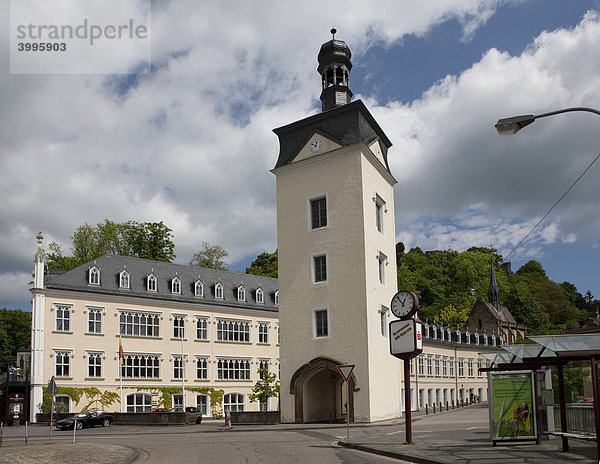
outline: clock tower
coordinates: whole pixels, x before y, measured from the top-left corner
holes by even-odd
[[[320,48],[317,68],[322,80],[322,112],[273,130],[281,142],[279,156],[273,172],[276,176],[279,265],[279,288],[281,391],[282,422],[311,422],[343,419],[348,413],[351,420],[371,422],[400,416],[401,407],[400,364],[389,352],[388,326],[390,319],[389,306],[397,288],[395,245],[393,186],[396,182],[390,171],[387,158],[391,142],[361,100],[351,101],[352,93],[348,87],[352,53],[346,43],[334,38]],[[349,381],[350,392],[347,398],[342,378],[335,367],[341,364],[352,364],[356,366]]]

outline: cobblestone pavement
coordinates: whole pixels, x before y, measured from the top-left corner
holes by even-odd
[[[44,444],[9,446],[0,448],[0,464],[115,464],[126,464],[132,462],[139,453],[134,449],[118,445],[108,444],[88,443],[62,444]]]

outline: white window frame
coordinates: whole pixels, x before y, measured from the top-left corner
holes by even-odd
[[[56,379],[57,378],[72,378],[72,366],[71,359],[73,356],[73,352],[70,350],[57,350],[52,351],[55,358],[54,369]]]
[[[242,393],[235,392],[226,393],[223,397],[223,412],[225,415],[229,407],[229,412],[242,411],[246,411],[246,396]],[[230,401],[233,399],[233,395],[235,395],[235,402]],[[240,403],[240,399],[242,400]]]
[[[195,363],[196,371],[196,375],[195,380],[209,380],[208,367],[209,359],[205,356],[196,356]]]
[[[224,299],[224,292],[223,283],[222,285],[219,281],[216,285],[215,283],[215,298],[218,299]]]
[[[329,209],[328,207],[329,203],[327,194],[322,194],[309,198],[307,201],[308,227],[309,230],[320,230],[325,229],[329,227]],[[325,217],[324,219],[325,225],[317,225],[317,227],[313,227],[312,207],[313,203],[321,200],[325,200]],[[319,222],[321,222],[321,218],[319,216]]]
[[[185,378],[185,357],[181,355],[172,355],[172,366],[173,364],[172,378],[178,380]]]
[[[58,332],[72,333],[71,326],[72,321],[71,318],[71,313],[73,312],[73,308],[71,305],[59,304],[55,304],[54,307],[56,315],[55,316],[55,331]],[[60,321],[60,326],[58,325]]]
[[[87,320],[87,329],[86,333],[93,334],[102,334],[102,328],[104,309],[95,307],[88,307],[87,310],[88,315]]]
[[[237,289],[237,300],[243,302],[247,301],[246,300],[246,290],[244,286],[242,285],[240,285]]]
[[[160,379],[161,360],[162,356],[157,354],[149,354],[125,353],[123,357],[123,364],[121,367],[121,374],[123,379]],[[142,367],[142,359],[144,364]],[[142,375],[143,372],[146,375]]]
[[[247,320],[225,319],[218,318],[216,323],[217,327],[217,341],[221,342],[240,343],[250,343],[251,341],[250,330],[251,322]]]
[[[185,335],[186,330],[185,323],[188,316],[182,315],[172,315],[172,325],[173,329],[172,334],[172,338],[178,340],[182,339],[186,340]]]
[[[119,335],[137,337],[160,338],[160,321],[162,318],[162,314],[136,311],[124,310],[119,311]],[[130,333],[127,332],[130,327]]]
[[[313,339],[324,339],[329,338],[331,332],[330,319],[330,315],[329,308],[314,308],[313,311],[313,318],[312,316],[313,324]],[[318,334],[318,319],[319,314],[323,313],[324,311],[326,315],[326,334]]]
[[[217,379],[220,381],[251,381],[251,366],[252,362],[250,358],[221,357],[217,359]]]
[[[425,374],[424,359],[424,355],[419,355],[418,358],[418,374],[422,376],[426,375]]]
[[[318,253],[311,256],[311,264],[312,280],[313,284],[320,284],[328,282],[329,275],[328,268],[328,253]],[[324,258],[324,263],[325,271],[324,269],[325,278],[322,280],[317,280],[317,259],[321,259],[319,258]]]
[[[87,367],[87,378],[99,379],[103,378],[103,360],[105,356],[104,352],[92,351],[86,351]]]
[[[172,294],[181,294],[181,280],[176,275],[171,281],[171,290]]]
[[[455,375],[455,359],[454,357],[450,357],[449,360],[449,375],[450,377],[454,377]]]
[[[428,355],[427,358],[427,376],[433,376],[433,355]]]
[[[89,270],[88,274],[89,280],[90,281],[88,281],[90,285],[100,285],[100,269],[96,266],[92,266]]]
[[[130,275],[128,271],[124,270],[122,270],[119,275],[119,288],[128,289],[130,289]]]
[[[262,289],[261,288],[257,288],[256,293],[256,303],[260,304],[264,304],[264,293]]]
[[[388,264],[388,259],[386,255],[380,251],[377,256],[378,264],[378,278],[379,282],[382,286],[386,284],[386,268]]]
[[[274,295],[274,303],[277,307],[279,304],[279,291],[277,290]]]
[[[376,193],[373,199],[375,204],[375,222],[376,228],[380,233],[384,234],[384,213],[387,213],[386,202]]]
[[[379,311],[380,317],[381,333],[382,337],[387,338],[388,336],[388,329],[389,325],[387,321],[387,320],[389,313],[389,308],[386,307],[382,305]]]
[[[158,282],[157,277],[153,274],[149,274],[147,277],[147,291],[153,292],[157,292],[158,290]]]
[[[195,283],[194,290],[195,296],[202,297],[204,296],[204,285],[202,281],[201,280],[197,280]]]
[[[126,395],[126,412],[130,413],[141,412],[150,412],[152,408],[152,395],[148,393],[141,392],[129,393],[131,394]],[[129,403],[129,398],[133,399],[131,406]],[[141,399],[141,403],[137,401]]]
[[[209,416],[210,410],[210,397],[209,395],[197,393],[196,396],[196,407],[201,411],[203,416]]]
[[[269,344],[269,323],[267,322],[258,322],[258,343],[261,344]]]
[[[209,340],[209,317],[205,316],[196,316],[196,340]]]

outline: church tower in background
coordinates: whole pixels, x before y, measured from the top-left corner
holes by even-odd
[[[390,171],[387,158],[391,142],[361,100],[351,102],[349,76],[352,66],[349,46],[334,38],[323,44],[318,56],[318,70],[322,84],[322,112],[274,130],[280,141],[280,152],[275,169],[277,192],[277,225],[279,258],[281,401],[282,422],[310,422],[342,419],[348,410],[351,420],[368,422],[400,416],[401,406],[400,363],[389,354],[388,325],[390,319],[389,304],[397,289],[393,186],[396,182]],[[349,399],[336,366],[342,364],[356,365],[350,381]]]

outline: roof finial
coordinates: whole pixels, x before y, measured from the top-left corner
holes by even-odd
[[[331,33],[333,37],[332,40],[335,40],[335,33],[337,33],[337,30],[334,28],[333,27],[330,31],[330,33]]]

